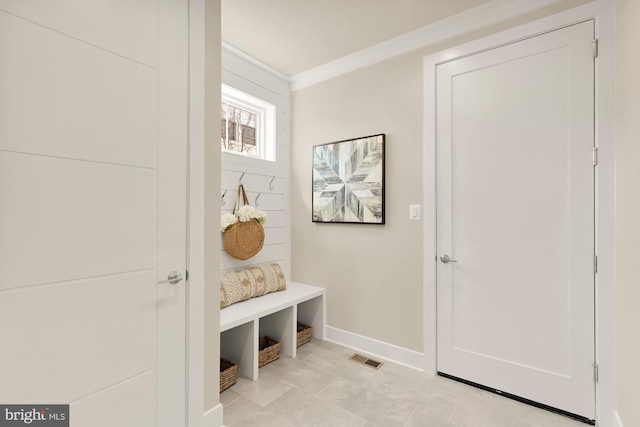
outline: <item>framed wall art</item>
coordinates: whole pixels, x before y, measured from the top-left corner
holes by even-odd
[[[321,223],[385,224],[384,194],[385,172],[385,133],[371,136],[317,145],[313,146],[313,180],[312,221]]]

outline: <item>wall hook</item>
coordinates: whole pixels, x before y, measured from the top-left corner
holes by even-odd
[[[240,177],[239,180],[239,185],[241,185],[244,183],[242,182],[245,175],[245,172],[243,172]]]
[[[259,205],[258,199],[259,199],[261,195],[261,193],[258,193],[257,197],[256,195],[255,202],[254,202],[256,209]]]
[[[273,183],[276,178],[275,176],[273,177],[272,178],[269,184],[269,189],[272,190],[273,190],[274,186],[273,188]]]
[[[221,196],[221,203],[223,207],[225,203],[225,200],[224,200],[227,193],[227,190],[225,190]]]

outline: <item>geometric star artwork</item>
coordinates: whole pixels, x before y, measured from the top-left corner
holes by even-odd
[[[375,224],[384,224],[384,172],[385,134],[380,134],[367,137],[313,146],[313,184],[312,217],[313,222]]]

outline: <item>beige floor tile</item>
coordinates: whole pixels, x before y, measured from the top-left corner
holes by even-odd
[[[310,342],[305,344],[297,348],[296,354],[296,358],[302,360],[303,360],[308,356],[320,348],[320,347],[314,344],[314,340]]]
[[[544,410],[510,399],[503,397],[499,397],[496,403],[495,407],[498,411],[505,412],[530,421],[536,427],[584,427],[586,424],[552,412]]]
[[[346,411],[296,387],[294,387],[270,404],[266,408],[298,427],[355,427],[364,426],[368,423],[363,419],[352,413]]]
[[[312,340],[311,343],[319,347],[336,353],[344,356],[348,357],[354,353],[356,353],[356,351],[352,349],[327,341],[319,340]]]
[[[224,407],[224,419],[225,427],[294,427],[296,424],[291,424],[270,411],[268,411],[252,402],[244,398],[240,398],[231,404]]]
[[[454,424],[461,427],[536,427],[531,422],[508,413],[495,410],[492,406],[475,401],[469,400],[461,400],[455,408],[450,420]]]
[[[433,415],[442,419],[448,419],[451,415],[457,403],[458,396],[449,392],[445,389],[439,389],[433,382],[417,376],[411,379],[395,376],[380,370],[371,380],[364,384],[366,388],[388,397],[398,399],[403,399],[416,408],[423,409]]]
[[[434,416],[426,410],[422,409],[416,409],[407,422],[404,427],[457,427],[457,426],[448,421],[442,419]]]
[[[380,371],[395,376],[403,378],[411,379],[420,378],[433,378],[433,375],[425,373],[419,370],[396,364],[396,363],[386,361],[380,358],[379,361],[381,361],[385,364],[381,367]],[[375,356],[373,359],[378,360]]]
[[[281,356],[280,359],[260,369],[260,376],[264,372],[274,375],[287,382],[313,394],[317,393],[328,385],[336,376],[329,373],[318,369],[302,361],[285,356]]]
[[[464,399],[478,402],[490,406],[494,406],[497,400],[501,397],[493,393],[447,378],[440,376],[433,376],[428,382],[430,386],[442,392],[449,393]]]
[[[283,380],[278,377],[267,372],[260,372],[259,381],[254,381],[244,377],[240,377],[237,382],[233,387],[235,391],[247,399],[257,404],[262,407],[266,406],[293,386],[289,383]]]
[[[349,380],[358,383],[363,383],[372,377],[376,372],[374,369],[354,362],[350,360],[342,353],[320,348],[304,359],[304,362],[309,364],[319,369]]]
[[[220,394],[220,403],[225,406],[226,406],[232,403],[242,397],[241,395],[234,390],[235,385],[234,385],[224,391]]]
[[[225,427],[303,427],[307,426],[348,427],[390,427],[394,426],[411,427],[585,427],[583,423],[527,405],[442,377],[428,374],[388,362],[378,371],[359,365],[346,359],[356,351],[327,341],[314,340],[299,348],[295,359],[284,356],[259,370],[260,379],[255,382],[240,376],[238,383],[221,394],[221,402],[224,406]]]
[[[317,396],[342,408],[358,415],[372,422],[381,426],[403,426],[415,410],[406,400],[391,398],[382,395],[355,383],[342,378],[337,378]]]

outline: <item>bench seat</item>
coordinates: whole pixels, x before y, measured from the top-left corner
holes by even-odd
[[[271,293],[233,304],[220,310],[221,353],[221,357],[237,362],[239,372],[255,381],[258,377],[258,347],[259,337],[266,335],[281,341],[281,354],[296,357],[296,346],[297,322],[313,326],[313,337],[320,339],[324,339],[325,307],[325,288],[294,282],[288,282],[285,290]]]

